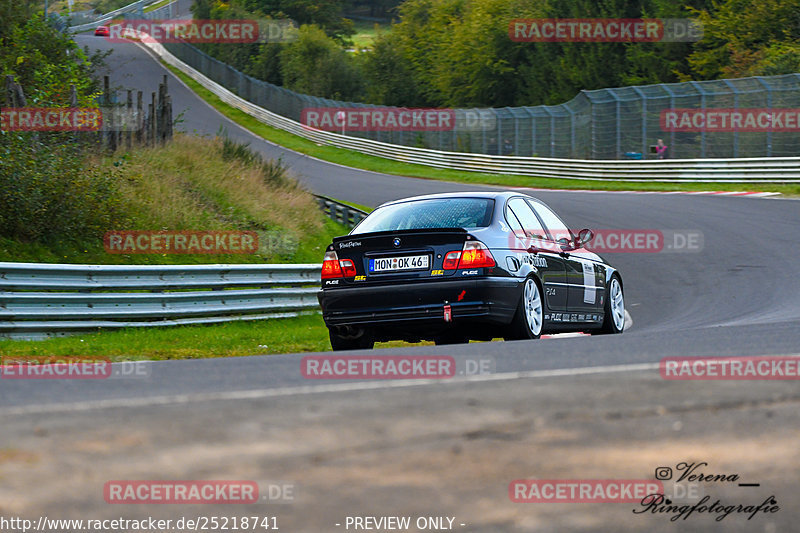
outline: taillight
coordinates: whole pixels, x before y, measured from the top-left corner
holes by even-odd
[[[356,269],[352,260],[348,259],[343,259],[339,261],[344,277],[352,277],[356,276]]]
[[[454,270],[458,268],[458,265],[461,254],[461,251],[451,251],[446,254],[443,263],[443,270]]]
[[[322,279],[327,279],[347,277],[352,277],[356,276],[356,269],[354,263],[351,259],[345,259],[339,260],[335,251],[327,251],[323,260],[321,276]]]
[[[323,261],[321,275],[322,279],[340,278],[343,277],[341,268],[336,251],[328,251],[325,255]]]
[[[490,251],[484,244],[478,241],[469,241],[464,244],[463,250],[459,251],[451,251],[446,254],[443,263],[443,269],[448,270],[472,268],[480,268],[484,267],[488,268],[495,267],[496,264]]]
[[[465,243],[460,262],[459,268],[476,268],[485,267],[489,268],[497,266],[490,251],[483,243],[476,241],[469,241]]]

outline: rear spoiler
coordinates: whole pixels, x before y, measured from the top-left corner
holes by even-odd
[[[356,238],[385,236],[392,235],[403,235],[419,233],[459,233],[464,234],[468,233],[466,229],[454,227],[452,228],[423,228],[400,230],[393,230],[367,233],[349,234],[344,236],[334,237],[333,244],[346,240],[350,241]]]

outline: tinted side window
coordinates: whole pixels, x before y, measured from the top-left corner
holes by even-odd
[[[521,224],[511,209],[507,207],[506,212],[506,220],[510,228],[517,237],[525,240],[526,236]]]
[[[545,232],[541,224],[527,203],[521,198],[512,198],[508,203],[509,210],[516,216],[523,227],[527,235],[534,238],[544,238]]]
[[[529,202],[544,223],[554,241],[564,238],[572,240],[572,236],[568,228],[554,212],[545,205],[535,201],[529,201]]]

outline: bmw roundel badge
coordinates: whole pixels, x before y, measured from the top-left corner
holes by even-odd
[[[401,243],[400,239],[396,237],[393,239],[393,243],[394,247],[399,247]]]

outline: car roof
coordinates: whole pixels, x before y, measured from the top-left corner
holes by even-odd
[[[529,195],[516,191],[463,191],[459,192],[440,193],[410,197],[386,202],[377,207],[380,207],[413,201],[432,199],[449,198],[483,198],[499,200],[506,200],[511,197],[516,196],[527,196],[533,198]]]

